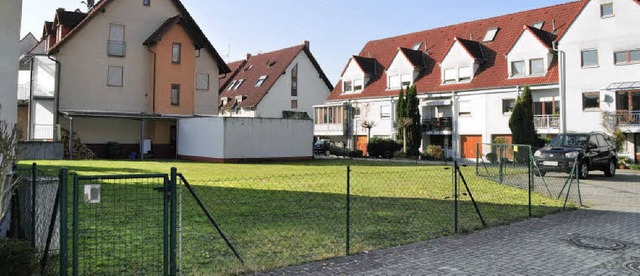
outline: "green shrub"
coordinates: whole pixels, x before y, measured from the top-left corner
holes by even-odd
[[[426,151],[422,154],[429,160],[443,160],[444,158],[444,151],[442,147],[437,145],[428,145]]]
[[[626,134],[619,129],[616,129],[613,133],[613,138],[617,151],[621,151],[626,141]]]
[[[38,262],[36,255],[36,250],[31,247],[29,242],[15,239],[0,239],[0,274],[5,275],[32,275],[37,268]]]
[[[635,165],[631,165],[630,168],[630,169],[635,170],[640,170],[640,164],[633,164]]]
[[[373,157],[390,158],[394,157],[394,153],[402,148],[402,145],[394,140],[388,139],[372,138],[370,142],[369,142],[367,146],[367,150],[369,154],[369,156]]]
[[[496,153],[492,152],[486,155],[486,157],[489,161],[490,162],[495,164],[496,162],[497,164],[498,157]]]
[[[495,144],[508,144],[509,142],[506,138],[500,137],[498,137],[493,140],[494,145]]]

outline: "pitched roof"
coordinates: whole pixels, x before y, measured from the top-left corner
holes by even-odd
[[[474,21],[376,40],[370,41],[363,48],[360,55],[367,55],[377,60],[381,66],[378,70],[378,77],[365,86],[361,93],[353,94],[341,94],[341,82],[337,84],[327,100],[340,100],[358,98],[385,97],[397,95],[397,90],[387,90],[386,78],[384,71],[389,66],[396,54],[398,47],[410,48],[417,43],[427,41],[426,52],[427,63],[424,75],[415,82],[419,93],[445,92],[471,90],[522,85],[550,84],[558,82],[557,59],[553,60],[546,75],[538,77],[511,79],[508,76],[508,65],[505,55],[522,32],[522,26],[542,21],[556,24],[544,24],[543,30],[549,33],[562,33],[568,26],[573,17],[584,3],[578,1]],[[468,83],[442,85],[439,63],[444,59],[456,37],[474,57],[484,57],[484,61],[476,73],[472,81]],[[463,37],[483,38],[488,30],[496,27],[501,28],[494,40],[489,42],[480,42],[470,39],[459,39]]]
[[[552,48],[552,44],[556,37],[554,34],[540,29],[529,26],[525,26],[525,28],[532,32],[533,35],[540,40],[540,42],[548,48]]]
[[[303,44],[300,45],[266,53],[255,55],[248,55],[248,59],[229,63],[235,70],[220,81],[220,99],[227,97],[231,99],[221,108],[230,108],[236,105],[236,97],[241,96],[247,97],[241,103],[237,104],[238,107],[256,107],[276,82],[282,74],[290,74],[285,71],[297,56],[302,52],[306,54],[329,89],[332,90],[333,88],[330,82],[311,53],[308,47]],[[232,83],[243,80],[242,85],[237,89],[228,90]],[[256,84],[263,75],[267,78],[261,86],[256,87]]]
[[[88,14],[78,11],[67,11],[60,9],[59,8],[56,12],[56,17],[54,23],[57,23],[64,26],[72,27],[72,28],[78,25],[87,15]]]
[[[425,67],[426,63],[425,59],[424,52],[419,51],[401,47],[399,49],[409,61],[410,62],[416,67]]]
[[[195,22],[180,0],[169,0],[175,4],[181,15],[184,21],[188,22],[192,28],[192,32],[196,33],[202,40],[203,47],[209,51],[217,62],[220,73],[226,73],[230,72],[229,68],[199,27]],[[82,30],[85,25],[99,14],[102,14],[107,5],[116,0],[101,0],[87,13],[85,18],[78,23],[65,37],[57,42],[54,46],[49,49],[49,53],[55,53],[68,41],[72,39],[76,33]]]
[[[485,59],[485,53],[484,55],[483,47],[481,43],[476,41],[468,40],[457,37],[454,40],[458,41],[463,47],[473,58],[481,60]]]
[[[23,37],[20,41],[20,54],[21,56],[27,54],[33,47],[39,43],[39,42],[31,32],[28,33],[28,34]]]
[[[42,38],[43,38],[50,33],[55,33],[53,29],[53,22],[47,21],[46,20],[43,29],[43,33]]]
[[[200,48],[205,47],[205,38],[200,35],[200,33],[196,32],[195,28],[189,20],[185,20],[183,16],[178,15],[168,19],[149,37],[142,44],[146,46],[153,45],[160,41],[164,35],[176,25],[180,25],[184,27],[185,30],[192,40],[197,47]]]
[[[378,63],[375,58],[368,58],[360,56],[353,56],[354,61],[358,64],[365,74],[368,74],[373,76],[377,75],[377,68]]]

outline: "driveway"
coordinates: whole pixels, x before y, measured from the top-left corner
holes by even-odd
[[[458,236],[444,238],[383,250],[273,271],[265,274],[274,275],[478,275],[640,275],[640,174],[620,170],[615,178],[609,178],[595,172],[590,179],[580,181],[583,201],[589,208],[530,220]]]

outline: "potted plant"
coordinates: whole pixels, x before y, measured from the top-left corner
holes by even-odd
[[[626,157],[621,156],[619,159],[618,164],[618,169],[627,169],[630,163],[630,160]]]

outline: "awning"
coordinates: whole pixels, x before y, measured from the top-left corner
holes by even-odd
[[[613,91],[621,91],[636,90],[640,90],[640,81],[637,81],[633,82],[621,82],[613,83],[606,88],[606,90]]]
[[[451,105],[451,100],[430,100],[432,101],[428,101],[424,102],[424,105],[427,106],[446,106]]]

